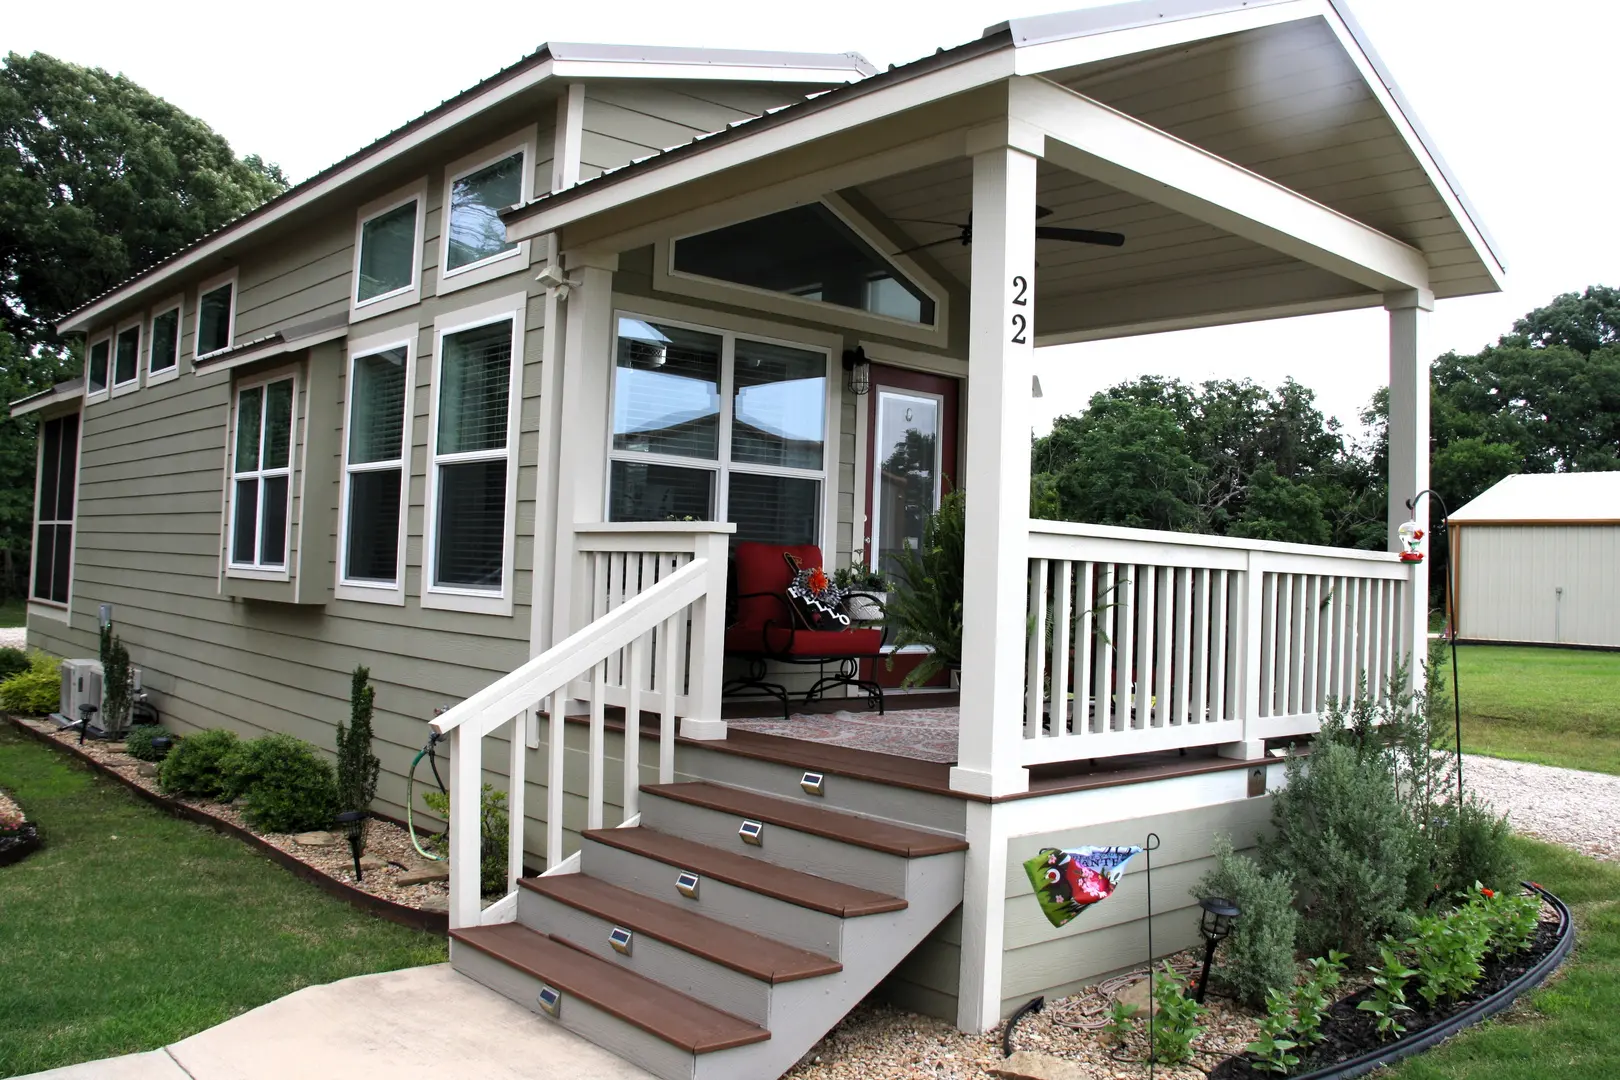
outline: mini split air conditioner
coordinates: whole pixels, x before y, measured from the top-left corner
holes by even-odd
[[[95,659],[68,659],[61,662],[61,681],[59,722],[64,726],[76,725],[81,720],[80,707],[87,704],[96,707],[95,721],[99,719],[102,702],[102,684],[103,670],[100,661]]]

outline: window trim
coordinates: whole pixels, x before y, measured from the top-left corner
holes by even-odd
[[[350,323],[416,305],[421,299],[428,179],[424,176],[412,184],[394,191],[362,206],[356,216],[354,252],[350,294]],[[414,199],[416,206],[410,285],[364,300],[358,298],[365,226],[369,221],[398,208]]]
[[[142,366],[141,362],[143,349],[146,342],[144,334],[145,319],[144,314],[118,324],[113,335],[113,342],[109,357],[109,396],[115,398],[139,389],[141,385]],[[134,364],[134,374],[130,379],[123,382],[116,381],[119,339],[128,331],[133,329],[136,333]]]
[[[146,322],[146,336],[144,373],[146,387],[156,386],[178,377],[183,344],[184,306],[185,294],[182,293],[153,307],[149,312]],[[177,311],[174,362],[167,368],[157,371],[152,370],[152,345],[155,340],[154,328],[156,319],[172,310]]]
[[[239,268],[234,267],[229,270],[200,284],[197,291],[196,309],[194,313],[193,344],[194,368],[197,361],[229,351],[234,345],[236,316],[239,298]],[[231,285],[231,301],[227,324],[226,344],[221,348],[205,353],[197,351],[200,341],[200,323],[203,307],[203,297],[227,283]]]
[[[27,614],[42,616],[71,626],[71,610],[74,591],[77,543],[79,536],[79,512],[85,415],[81,404],[41,416],[36,431],[36,461],[35,498],[31,526],[30,560],[26,606]],[[44,437],[43,424],[76,414],[80,420],[77,426],[73,494],[73,506],[69,547],[70,567],[66,603],[34,597],[34,591],[37,569],[39,516],[42,491]]]
[[[301,386],[300,364],[291,364],[235,382],[231,390],[229,419],[226,446],[227,462],[225,488],[227,501],[222,552],[226,578],[283,582],[291,580],[295,526],[292,509],[296,478],[301,481],[298,399]],[[247,390],[290,379],[293,384],[289,423],[287,527],[283,566],[276,567],[234,562],[234,541],[237,510],[236,483],[238,476],[235,464],[236,435],[240,420],[240,395]],[[254,470],[262,494],[265,471],[262,467],[262,440],[266,428],[261,427],[261,469]]]
[[[608,416],[605,451],[607,465],[603,479],[603,518],[611,505],[612,463],[618,461],[700,469],[716,474],[715,520],[724,523],[729,517],[729,476],[736,473],[816,480],[821,486],[817,542],[829,564],[837,548],[839,448],[843,386],[834,358],[841,356],[842,338],[837,335],[635,297],[615,296],[607,401]],[[618,328],[621,317],[661,323],[722,337],[720,385],[719,442],[715,459],[614,450],[612,412],[618,384]],[[823,432],[823,468],[818,470],[748,463],[734,464],[731,457],[736,338],[740,336],[755,341],[825,354],[827,361]]]
[[[412,451],[417,352],[420,324],[410,323],[350,343],[346,351],[340,482],[334,595],[337,599],[397,605],[405,604]],[[400,347],[406,350],[404,371],[405,387],[399,466],[401,473],[401,495],[395,582],[391,584],[347,579],[346,572],[349,536],[348,519],[350,485],[349,436],[353,420],[355,362],[367,356]],[[391,466],[368,463],[364,468],[386,468]]]
[[[109,400],[115,357],[114,350],[116,335],[112,327],[108,327],[100,336],[92,335],[87,338],[84,356],[85,399],[87,405]],[[107,361],[106,382],[100,390],[92,390],[91,373],[92,356],[95,346],[103,342],[108,346]]]
[[[446,313],[435,318],[431,375],[429,384],[430,400],[423,527],[423,550],[419,592],[421,607],[510,616],[514,607],[514,565],[518,486],[517,479],[522,464],[519,449],[528,295],[520,293]],[[449,335],[510,319],[512,323],[513,343],[510,361],[506,453],[507,466],[503,544],[502,584],[499,592],[433,584],[438,540],[437,519],[439,457],[437,443],[444,338]],[[451,461],[479,459],[458,454]]]
[[[760,216],[753,215],[708,228],[655,241],[653,289],[712,302],[737,304],[774,313],[944,347],[949,344],[950,296],[944,285],[909,256],[890,255],[888,249],[896,244],[844,198],[830,194],[795,205],[809,205],[818,202],[835,215],[881,258],[923,292],[935,304],[935,319],[932,326],[771,290],[675,270],[674,259],[677,241]]]
[[[437,291],[440,295],[522,270],[530,264],[530,239],[520,240],[514,249],[447,271],[450,240],[451,193],[455,181],[519,152],[523,155],[520,184],[520,203],[528,203],[533,197],[537,134],[537,125],[531,125],[506,138],[450,163],[445,169],[439,220],[438,284]]]

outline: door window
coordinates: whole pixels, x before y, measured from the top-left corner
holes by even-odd
[[[872,493],[871,548],[869,556],[875,568],[892,575],[896,569],[894,558],[905,545],[921,546],[923,519],[937,508],[941,492],[942,428],[943,403],[940,397],[920,392],[876,389],[871,488]]]

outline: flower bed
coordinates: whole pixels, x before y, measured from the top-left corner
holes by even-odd
[[[20,805],[2,790],[0,790],[0,866],[6,866],[19,861],[40,846],[40,835],[36,825],[28,821]]]

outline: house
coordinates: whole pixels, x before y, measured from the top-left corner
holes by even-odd
[[[453,963],[661,1076],[777,1076],[874,986],[908,1006],[983,1031],[1036,993],[1059,994],[1140,961],[1146,947],[1145,874],[1127,872],[1115,896],[1061,929],[1045,920],[1021,863],[1048,848],[1137,844],[1156,833],[1153,942],[1163,950],[1192,943],[1189,890],[1220,831],[1246,845],[1265,825],[1276,741],[1312,733],[1328,700],[1383,689],[1425,638],[1427,569],[1394,555],[1406,497],[1428,487],[1427,319],[1435,301],[1499,290],[1504,269],[1482,223],[1340,0],[1157,0],[1004,22],[965,44],[880,73],[856,58],[552,45],[66,317],[59,330],[86,335],[87,376],[16,406],[46,418],[31,643],[66,656],[91,654],[100,604],[107,604],[167,719],[291,733],[327,746],[356,661],[379,681],[380,810],[399,813],[409,756],[432,729],[450,742]],[[1029,520],[1029,404],[1035,346],[1359,308],[1388,311],[1390,401],[1390,552],[1356,551]],[[959,484],[968,492],[963,655],[953,764],[750,732],[723,698],[729,547],[741,539],[818,544],[831,560],[905,541],[894,511]],[[480,905],[479,780],[510,791],[509,894]]]
[[[1620,648],[1620,473],[1517,474],[1503,479],[1448,517],[1455,597],[1451,620],[1459,639],[1468,641]]]

